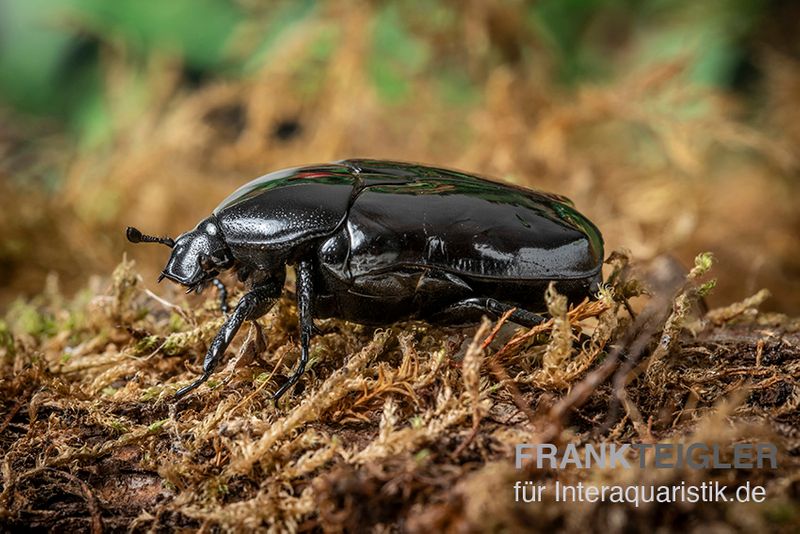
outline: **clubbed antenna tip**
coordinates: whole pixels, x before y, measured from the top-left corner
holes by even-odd
[[[129,242],[136,243],[141,242],[142,234],[138,229],[129,226],[126,230],[126,236]]]
[[[133,227],[127,227],[126,232],[127,240],[133,243],[147,242],[151,242],[163,244],[171,248],[174,246],[174,240],[168,237],[156,237],[143,234],[137,229]]]

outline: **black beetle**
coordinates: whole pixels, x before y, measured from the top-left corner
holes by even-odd
[[[247,290],[212,342],[205,357],[202,376],[176,393],[179,398],[207,380],[243,322],[261,317],[273,306],[283,290],[286,265],[294,264],[300,329],[301,357],[297,369],[273,396],[276,400],[300,379],[307,363],[314,318],[337,317],[362,324],[379,325],[412,318],[450,324],[472,322],[484,314],[494,317],[516,307],[509,319],[526,327],[542,322],[542,317],[528,310],[543,310],[545,289],[551,281],[574,302],[594,294],[602,277],[603,243],[600,231],[564,197],[495,182],[457,171],[414,164],[375,160],[347,160],[328,164],[293,168],[271,173],[241,187],[221,203],[208,218],[175,240],[148,236],[129,226],[126,237],[132,242],[159,242],[174,249],[158,281],[165,277],[198,292],[212,282],[221,289],[224,312],[225,288],[215,277],[224,270],[234,269]]]

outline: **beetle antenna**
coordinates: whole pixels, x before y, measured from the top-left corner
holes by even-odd
[[[127,227],[126,232],[127,240],[133,243],[148,242],[160,243],[166,245],[171,248],[173,248],[175,243],[173,239],[168,237],[156,237],[143,234],[137,229],[133,227]]]

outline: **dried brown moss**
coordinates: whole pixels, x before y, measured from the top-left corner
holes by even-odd
[[[37,300],[15,304],[3,323],[0,435],[3,447],[0,521],[11,528],[26,525],[62,529],[216,527],[235,530],[262,528],[298,530],[318,526],[333,530],[380,525],[411,530],[553,528],[601,530],[625,524],[626,528],[724,523],[737,528],[785,528],[797,524],[798,428],[800,335],[796,320],[756,313],[760,297],[702,315],[693,304],[703,292],[707,258],[699,256],[698,265],[671,300],[650,299],[634,321],[621,301],[633,282],[624,274],[603,290],[600,300],[570,309],[552,288],[547,295],[552,319],[532,329],[504,335],[502,325],[443,329],[416,322],[375,330],[334,320],[320,321],[323,333],[313,341],[312,363],[302,383],[276,407],[269,396],[290,371],[297,357],[295,308],[288,295],[230,350],[229,364],[195,394],[176,406],[171,393],[195,376],[200,357],[221,319],[211,299],[198,307],[157,298],[142,288],[131,262],[122,262],[104,293],[65,300],[53,289]],[[513,502],[512,484],[522,476],[548,482],[556,472],[513,469],[513,446],[518,443],[681,442],[733,443],[770,440],[779,446],[781,470],[738,470],[725,476],[767,484],[770,498],[762,505],[699,504],[669,507],[547,503],[538,507]],[[571,470],[557,473],[562,482],[588,480],[627,484],[637,481],[629,470]],[[634,474],[651,483],[719,479],[719,472],[648,469]],[[625,256],[616,255],[617,272],[628,272]]]

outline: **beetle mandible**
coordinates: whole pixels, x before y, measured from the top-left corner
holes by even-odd
[[[268,312],[282,293],[287,265],[294,265],[300,330],[301,356],[295,372],[272,396],[276,401],[301,378],[308,360],[310,340],[316,331],[313,318],[335,317],[363,324],[383,325],[410,318],[450,324],[474,322],[485,314],[495,318],[511,309],[510,320],[528,328],[544,320],[532,310],[544,310],[544,293],[550,281],[573,302],[592,296],[601,280],[604,240],[595,225],[577,211],[565,197],[509,185],[457,171],[409,163],[360,159],[281,170],[258,178],[236,190],[192,230],[174,239],[148,236],[131,227],[126,230],[129,242],[158,242],[173,248],[159,281],[165,277],[198,292],[211,283],[220,288],[224,313],[226,293],[217,275],[232,268],[247,289],[211,343],[204,360],[202,376],[176,392],[178,399],[207,380],[245,319],[253,321]]]

